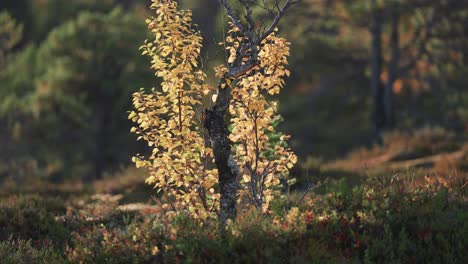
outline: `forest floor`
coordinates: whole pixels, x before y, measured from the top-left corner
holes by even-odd
[[[292,186],[280,202],[274,204],[270,215],[260,215],[253,211],[241,212],[237,220],[224,232],[220,233],[214,222],[204,223],[181,216],[173,219],[165,219],[161,212],[154,189],[144,184],[144,173],[130,168],[119,175],[102,179],[91,184],[72,182],[56,184],[40,181],[31,181],[20,185],[10,181],[4,181],[0,187],[0,258],[6,263],[175,263],[353,263],[357,262],[380,263],[468,263],[468,201],[467,197],[468,171],[468,142],[465,138],[442,131],[424,130],[411,134],[392,134],[387,137],[383,146],[356,150],[343,159],[327,162],[311,158],[300,163],[293,172],[299,182]]]

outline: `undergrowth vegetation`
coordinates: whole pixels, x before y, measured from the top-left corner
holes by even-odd
[[[273,202],[271,211],[264,214],[253,209],[241,211],[235,221],[229,223],[225,230],[220,232],[215,221],[203,221],[194,219],[181,213],[171,218],[165,217],[155,203],[145,202],[141,208],[122,207],[122,195],[91,195],[84,192],[74,197],[41,197],[37,195],[11,195],[2,200],[0,211],[0,233],[1,237],[0,254],[6,263],[217,263],[352,263],[356,262],[373,263],[466,263],[468,257],[466,253],[468,232],[468,213],[466,201],[466,187],[457,185],[447,186],[440,182],[427,179],[417,186],[409,181],[410,177],[395,175],[364,176],[361,183],[355,185],[345,177],[328,180],[305,194],[301,192],[286,194]]]

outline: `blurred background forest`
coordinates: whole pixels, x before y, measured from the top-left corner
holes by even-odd
[[[293,136],[291,144],[303,164],[329,161],[345,157],[351,150],[381,144],[389,144],[403,135],[418,138],[418,133],[433,133],[457,142],[465,141],[468,130],[468,1],[452,0],[305,0],[291,9],[280,26],[280,35],[291,41],[290,69],[292,73],[279,99],[284,121],[280,128]],[[157,87],[157,80],[149,69],[149,61],[137,50],[148,36],[144,20],[151,15],[147,0],[2,0],[0,6],[0,180],[20,183],[29,178],[58,182],[66,180],[92,180],[111,175],[129,166],[133,155],[146,150],[129,131],[131,126],[127,118],[131,105],[131,94],[140,88]],[[183,0],[180,5],[193,10],[194,18],[204,37],[203,61],[207,70],[223,62],[224,54],[218,42],[222,41],[226,16],[216,0]],[[454,144],[445,144],[448,151]]]

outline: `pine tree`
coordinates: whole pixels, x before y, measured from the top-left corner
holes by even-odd
[[[41,107],[40,111],[41,125],[36,133],[43,135],[51,153],[55,153],[58,167],[69,170],[67,174],[85,178],[89,180],[101,177],[103,173],[130,160],[129,152],[121,150],[135,151],[129,134],[124,131],[131,125],[122,113],[130,104],[125,100],[136,90],[132,85],[149,83],[150,75],[137,51],[137,43],[145,38],[144,24],[139,22],[137,18],[117,8],[108,14],[84,12],[74,19],[54,29],[40,47],[38,60],[46,62],[41,69],[35,82]]]

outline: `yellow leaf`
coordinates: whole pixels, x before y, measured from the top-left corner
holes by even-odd
[[[160,250],[159,250],[158,246],[154,246],[152,250],[152,255],[154,256],[158,254]]]
[[[250,182],[250,176],[249,176],[246,174],[245,174],[241,177],[243,177],[243,181],[246,183]]]

